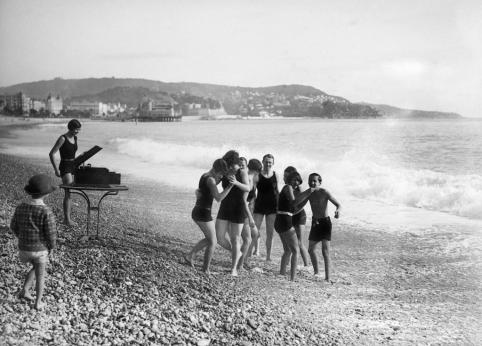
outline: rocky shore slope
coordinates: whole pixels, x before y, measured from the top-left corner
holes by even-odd
[[[217,247],[212,270],[218,273],[207,277],[199,271],[201,257],[195,270],[184,263],[183,256],[202,235],[189,218],[193,196],[165,187],[153,188],[141,183],[131,184],[128,192],[106,200],[101,220],[101,240],[78,241],[84,233],[85,204],[81,199],[75,199],[74,220],[80,225],[71,231],[59,225],[59,248],[48,269],[45,297],[46,309],[37,313],[29,303],[16,298],[27,268],[17,259],[16,240],[7,227],[15,207],[25,196],[23,188],[30,176],[39,172],[49,172],[48,166],[35,164],[28,160],[0,154],[0,344],[37,345],[137,344],[170,345],[272,345],[401,344],[477,344],[481,342],[481,258],[480,235],[471,235],[476,241],[467,246],[465,236],[449,229],[445,232],[416,234],[411,233],[393,234],[349,228],[340,223],[334,230],[332,253],[334,285],[317,281],[310,272],[301,271],[295,283],[277,274],[280,251],[279,240],[275,245],[275,261],[267,264],[260,258],[253,260],[257,270],[245,271],[237,279],[228,275],[229,261],[228,253]],[[62,193],[57,191],[47,199],[60,221]]]

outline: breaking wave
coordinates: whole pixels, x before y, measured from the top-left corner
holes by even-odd
[[[375,201],[394,206],[405,206],[443,212],[475,219],[482,219],[482,175],[453,175],[439,172],[401,167],[375,153],[368,153],[355,150],[347,153],[339,159],[329,159],[279,147],[279,153],[274,152],[277,170],[280,171],[289,164],[298,168],[304,178],[313,171],[320,172],[329,189],[336,194],[367,201]],[[146,138],[140,139],[116,138],[110,142],[118,153],[142,162],[197,169],[207,169],[214,160],[233,147],[228,145],[212,146],[187,141],[183,144],[158,141]],[[267,148],[258,148],[254,150],[246,146],[237,146],[236,149],[244,156],[261,158],[264,153],[268,152]]]

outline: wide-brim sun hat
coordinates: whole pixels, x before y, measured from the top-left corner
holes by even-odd
[[[33,175],[29,180],[28,184],[26,185],[24,189],[29,195],[36,196],[43,196],[48,194],[56,190],[57,186],[53,185],[51,180],[48,175],[42,174]]]

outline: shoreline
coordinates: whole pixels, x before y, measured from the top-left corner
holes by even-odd
[[[237,279],[228,276],[229,254],[218,246],[214,255],[212,271],[221,273],[207,277],[200,272],[201,256],[196,257],[196,271],[184,264],[182,257],[202,235],[189,217],[194,195],[166,186],[152,186],[147,182],[133,179],[128,192],[106,200],[101,218],[103,242],[80,243],[76,240],[85,231],[77,227],[73,232],[59,227],[60,243],[57,262],[50,265],[46,286],[46,311],[34,314],[27,304],[16,299],[15,295],[26,269],[17,260],[14,237],[4,231],[15,206],[24,196],[22,189],[28,176],[38,171],[51,173],[51,164],[0,154],[0,202],[4,211],[1,216],[2,242],[0,262],[0,276],[5,277],[5,284],[0,284],[0,324],[4,325],[0,342],[47,344],[53,340],[57,343],[78,343],[110,341],[116,344],[115,340],[166,343],[197,343],[208,339],[213,344],[230,344],[241,341],[252,345],[296,342],[300,344],[459,343],[477,344],[482,338],[479,319],[480,313],[482,263],[480,249],[464,246],[461,235],[450,231],[424,234],[389,234],[368,229],[354,229],[342,224],[335,228],[331,251],[334,285],[328,285],[314,279],[311,273],[301,272],[294,284],[277,274],[280,251],[279,237],[275,236],[274,263],[268,265],[260,258],[253,260],[262,273],[245,271]],[[46,200],[59,219],[61,214],[61,192],[56,192]],[[85,215],[83,201],[75,198],[74,219],[80,225]]]

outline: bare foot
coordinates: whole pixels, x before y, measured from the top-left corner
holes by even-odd
[[[28,300],[29,301],[33,301],[34,299],[29,292],[27,292],[24,290],[22,290],[19,294],[19,298],[22,299]]]
[[[238,275],[238,273],[236,269],[234,269],[231,271],[231,275],[234,277],[237,277]]]
[[[218,272],[207,270],[202,272],[206,273],[205,274],[210,276],[212,275],[216,275],[220,273]]]
[[[187,263],[187,264],[193,268],[194,268],[194,263],[193,265],[192,258],[188,255],[184,255],[184,259]]]
[[[43,310],[45,305],[44,304],[43,302],[39,301],[38,300],[35,304],[35,309],[39,311]]]

